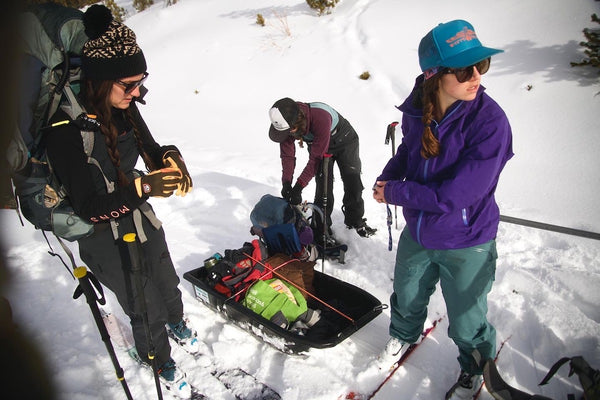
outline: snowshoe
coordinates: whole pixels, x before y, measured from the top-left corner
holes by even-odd
[[[327,235],[324,239],[318,236],[315,239],[315,246],[318,252],[318,258],[326,258],[331,260],[335,260],[342,264],[346,263],[345,262],[345,254],[348,248],[348,246],[339,242],[331,235]]]

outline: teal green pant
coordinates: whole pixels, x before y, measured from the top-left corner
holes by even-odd
[[[424,328],[429,300],[439,280],[445,302],[449,321],[448,335],[459,348],[458,360],[462,370],[472,374],[481,374],[482,370],[471,355],[476,348],[484,359],[495,357],[496,345],[496,330],[487,320],[487,295],[491,289],[495,276],[497,254],[495,240],[469,248],[446,250],[436,250],[426,249],[413,240],[408,229],[404,229],[399,240],[394,275],[393,293],[390,298],[391,312],[390,335],[408,343],[416,342]]]

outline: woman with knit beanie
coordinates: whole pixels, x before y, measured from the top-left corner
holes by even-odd
[[[499,222],[499,210],[494,197],[500,174],[507,161],[513,156],[511,128],[504,112],[498,104],[486,94],[481,83],[482,75],[488,71],[491,57],[502,51],[482,46],[471,24],[463,20],[455,20],[436,26],[421,40],[418,51],[422,74],[418,76],[412,92],[398,109],[403,113],[401,126],[403,138],[395,156],[389,160],[373,188],[373,196],[378,202],[402,206],[406,224],[398,243],[391,306],[390,340],[380,359],[390,361],[398,359],[420,337],[427,315],[428,303],[438,281],[441,285],[449,321],[448,334],[458,348],[458,360],[461,370],[459,378],[446,395],[446,399],[471,399],[481,382],[482,362],[496,354],[496,329],[487,321],[487,296],[494,280],[497,256],[495,240]]]
[[[53,126],[44,134],[47,154],[56,175],[65,188],[75,212],[83,219],[94,222],[94,233],[78,241],[80,256],[100,282],[114,293],[125,313],[129,316],[138,355],[143,362],[150,364],[148,342],[142,317],[145,309],[159,376],[164,385],[180,397],[189,398],[191,393],[190,386],[170,355],[169,333],[190,352],[198,351],[199,342],[183,316],[183,304],[177,275],[168,250],[163,229],[147,202],[150,197],[168,197],[174,194],[183,196],[192,190],[192,181],[179,151],[175,146],[160,146],[154,139],[140,114],[136,102],[141,102],[146,90],[142,85],[148,76],[144,54],[137,44],[134,32],[126,26],[114,20],[108,8],[94,4],[83,15],[84,30],[89,39],[83,46],[82,65],[83,78],[80,99],[87,113],[95,115],[100,126],[94,133],[94,142],[91,157],[95,162],[91,163],[86,155],[82,139],[82,121],[74,121],[60,108],[51,119]],[[142,259],[143,297],[136,292],[135,277],[129,267],[123,264],[120,253],[123,234],[135,233],[139,239]],[[140,155],[149,171],[145,176],[134,169]]]

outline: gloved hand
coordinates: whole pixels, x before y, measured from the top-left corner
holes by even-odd
[[[292,189],[287,199],[289,203],[293,205],[297,205],[301,203],[302,202],[302,198],[301,193],[303,189],[302,185],[300,183],[296,183],[294,187]]]
[[[150,196],[163,197],[167,197],[171,196],[181,183],[182,179],[182,174],[180,170],[175,168],[166,168],[153,171],[146,175],[134,179],[136,191],[139,197],[142,198],[144,194]]]
[[[281,193],[282,198],[286,199],[286,201],[289,197],[292,190],[291,182],[285,182],[284,181],[283,186]]]
[[[177,187],[176,195],[180,196],[184,196],[192,190],[193,185],[192,180],[190,176],[184,161],[181,155],[178,151],[174,150],[168,150],[163,156],[163,166],[170,168],[175,168],[180,170],[182,175],[181,183]]]

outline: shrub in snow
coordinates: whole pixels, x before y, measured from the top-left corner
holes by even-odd
[[[126,13],[124,8],[117,5],[115,1],[116,0],[105,0],[105,5],[111,12],[115,20],[119,22],[123,22]]]
[[[330,13],[331,11],[339,1],[340,0],[306,0],[306,2],[309,6],[309,7],[318,11],[319,11],[319,15],[321,15],[325,13]]]
[[[154,1],[152,0],[133,0],[133,7],[139,12],[143,11],[144,10],[154,4]]]

